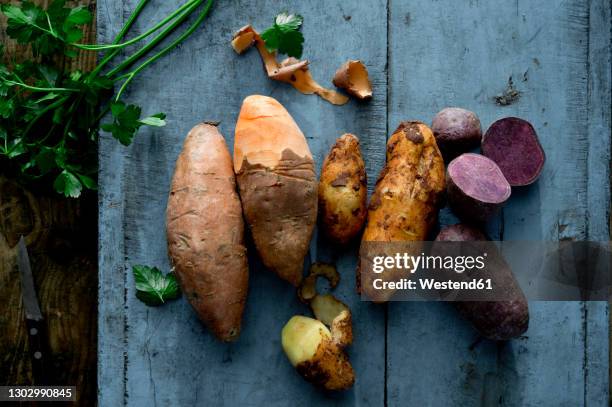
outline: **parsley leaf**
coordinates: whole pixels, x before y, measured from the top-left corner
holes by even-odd
[[[85,7],[80,6],[70,10],[69,14],[64,21],[62,27],[64,34],[64,39],[70,43],[75,43],[81,40],[83,36],[83,32],[80,26],[88,24],[92,21],[92,15]]]
[[[295,14],[290,14],[283,12],[276,16],[275,20],[275,24],[282,30],[299,30],[303,22],[303,16]]]
[[[67,197],[75,198],[79,196],[83,188],[82,184],[76,176],[72,173],[67,170],[64,170],[59,174],[54,183],[54,187],[57,192]]]
[[[283,12],[276,16],[273,26],[265,30],[261,35],[265,43],[267,49],[272,52],[277,51],[292,57],[300,58],[302,56],[304,39],[303,34],[299,31],[303,22],[303,17],[296,14],[290,14]]]
[[[176,277],[171,273],[164,275],[160,270],[155,267],[150,267],[142,265],[134,265],[132,269],[135,281],[136,297],[149,306],[157,306],[163,304],[168,300],[172,300],[179,297],[180,293]]]
[[[110,107],[113,119],[113,123],[106,123],[101,125],[102,130],[112,133],[113,137],[117,139],[122,144],[127,146],[131,143],[135,134],[141,126],[146,125],[160,127],[165,125],[165,115],[161,113],[141,119],[141,108],[135,105],[125,105],[125,103],[119,101],[111,103]]]

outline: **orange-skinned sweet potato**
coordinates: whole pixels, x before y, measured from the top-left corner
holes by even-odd
[[[236,340],[240,332],[242,316],[246,300],[248,284],[248,269],[244,236],[243,218],[230,155],[223,138],[214,125],[200,123],[189,132],[177,161],[167,208],[167,234],[169,254],[175,272],[184,294],[206,326],[222,341]]]
[[[256,247],[264,265],[285,280],[296,286],[300,284],[302,277],[303,260],[308,251],[310,241],[317,217],[317,183],[312,155],[302,132],[284,107],[272,97],[253,95],[244,100],[236,126],[234,150],[234,168],[237,178],[244,215],[249,227]]]

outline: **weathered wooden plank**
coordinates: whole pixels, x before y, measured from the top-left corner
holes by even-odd
[[[125,263],[124,226],[123,222],[125,201],[124,190],[125,176],[124,165],[124,148],[108,134],[102,133],[99,144],[99,180],[98,203],[99,242],[98,337],[98,405],[103,406],[123,406],[126,390],[124,369],[127,356],[125,346],[126,337],[125,278]],[[103,2],[98,3],[97,23],[98,43],[110,43],[121,28],[125,19],[121,2]]]
[[[601,154],[601,150],[610,152],[612,120],[612,5],[607,0],[591,0],[590,4],[589,25],[589,69],[588,73],[589,105],[589,176],[588,180],[589,218],[589,240],[610,241],[610,200],[609,189],[602,195],[602,186],[607,186],[610,179],[610,159]],[[610,403],[610,342],[609,305],[604,303],[588,303],[585,308],[586,332],[587,384],[585,398],[585,405],[602,405]]]
[[[226,345],[216,342],[201,325],[184,299],[156,309],[147,308],[135,298],[132,277],[127,270],[133,263],[153,264],[168,269],[164,220],[166,198],[175,161],[187,131],[201,120],[221,120],[220,129],[232,146],[234,125],[243,97],[255,93],[272,95],[286,106],[306,135],[318,166],[335,139],[344,132],[353,132],[360,136],[367,161],[369,179],[374,181],[384,159],[386,124],[386,8],[383,0],[368,4],[331,1],[326,3],[264,0],[217,2],[210,18],[185,45],[157,63],[135,82],[127,99],[142,105],[146,112],[167,111],[169,124],[164,129],[143,131],[131,147],[124,149],[106,137],[102,140],[101,203],[101,280],[110,284],[100,296],[108,295],[101,306],[101,351],[106,362],[100,368],[100,405],[298,405],[381,405],[384,400],[384,316],[381,310],[361,301],[354,292],[355,250],[339,255],[336,262],[344,280],[338,289],[339,297],[351,305],[355,318],[355,343],[351,352],[358,382],[354,389],[342,395],[330,396],[316,390],[302,380],[288,363],[280,347],[280,329],[293,314],[309,312],[297,300],[294,290],[263,269],[251,251],[252,277],[243,331],[238,344]],[[374,100],[367,104],[351,103],[342,107],[335,107],[316,97],[300,95],[292,88],[267,80],[256,52],[238,58],[229,45],[232,32],[247,22],[262,29],[272,22],[274,14],[285,9],[304,14],[305,56],[311,61],[314,77],[328,85],[335,70],[346,58],[362,58],[368,66],[376,89]],[[100,3],[100,14],[109,33],[116,30],[122,2],[117,0],[105,0]],[[155,6],[146,11],[136,29],[141,30],[176,5],[155,1]],[[312,259],[316,259],[317,244],[313,242]],[[125,7],[133,8],[136,2],[131,0]]]
[[[38,297],[45,320],[50,345],[49,366],[53,373],[53,384],[78,386],[76,405],[92,405],[97,397],[95,380],[97,355],[96,346],[97,287],[95,194],[89,194],[77,200],[65,200],[50,189],[44,189],[20,184],[13,177],[15,173],[2,166],[0,170],[0,299],[0,347],[3,356],[0,361],[0,385],[29,385],[33,383],[31,360],[26,329],[19,274],[16,266],[18,238],[23,235],[28,245]],[[7,24],[5,15],[0,14],[0,43],[3,47],[3,62],[12,63],[32,58],[31,49],[18,44],[6,35]],[[76,59],[65,58],[66,69],[90,70],[95,64],[95,54],[82,52]],[[85,41],[90,42],[95,40],[95,23],[85,28]],[[82,0],[77,3],[88,6],[95,13],[95,0]],[[45,8],[51,2],[47,0],[34,0]]]
[[[530,120],[539,132],[548,160],[540,181],[535,186],[515,191],[501,218],[492,223],[492,236],[509,240],[608,239],[609,179],[602,163],[609,164],[609,114],[595,112],[588,106],[593,87],[609,90],[609,64],[604,56],[597,65],[599,74],[593,76],[589,61],[589,43],[594,39],[602,51],[609,50],[609,5],[598,1],[591,11],[586,1],[557,1],[544,3],[492,1],[399,1],[393,1],[390,11],[390,73],[389,128],[406,118],[419,118],[428,122],[439,109],[453,105],[469,108],[478,113],[485,127],[500,117],[515,115]],[[504,344],[483,341],[473,346],[478,335],[446,304],[391,304],[389,309],[388,362],[389,405],[492,405],[603,405],[601,395],[608,382],[604,373],[594,378],[590,370],[602,371],[592,360],[597,357],[605,359],[606,346],[607,304],[553,303],[531,303],[531,327],[524,338]],[[519,101],[508,107],[497,106],[492,99],[506,88],[509,76],[522,94]],[[595,10],[603,11],[598,31],[589,30],[589,21]],[[601,189],[589,188],[593,175]],[[445,212],[442,222],[452,222],[454,218]],[[598,128],[590,127],[594,119]]]

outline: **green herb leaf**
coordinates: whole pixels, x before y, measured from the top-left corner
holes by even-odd
[[[171,273],[164,275],[160,270],[155,267],[150,267],[142,265],[134,265],[132,269],[135,281],[136,297],[149,306],[157,306],[162,304],[169,300],[175,299],[179,297],[180,293],[176,277]]]
[[[275,21],[275,25],[277,25],[280,29],[284,31],[299,30],[303,22],[303,16],[296,14],[289,14],[286,12],[282,12],[276,16]]]
[[[302,56],[304,39],[303,34],[299,31],[303,22],[303,17],[296,14],[290,14],[283,12],[276,16],[273,26],[265,30],[261,35],[267,49],[272,52],[277,51],[292,57],[300,58]]]
[[[139,120],[140,124],[156,127],[162,127],[166,125],[166,123],[165,119],[166,115],[163,113],[159,113]]]
[[[87,189],[96,190],[97,188],[97,184],[95,180],[85,175],[81,174],[77,174],[78,177],[81,182]]]
[[[113,123],[106,123],[101,125],[102,130],[112,133],[113,137],[117,139],[121,143],[127,146],[131,143],[135,134],[141,126],[146,125],[160,127],[165,125],[165,114],[161,113],[140,119],[141,108],[135,105],[125,105],[122,101],[112,102],[110,108],[113,119]]]
[[[302,54],[303,50],[303,45],[304,39],[303,34],[299,31],[287,31],[280,38],[278,49],[279,52],[286,54],[291,57],[300,58]]]
[[[75,198],[79,197],[82,190],[82,185],[78,178],[74,174],[64,169],[56,179],[54,183],[54,187],[57,192],[67,197]]]
[[[64,38],[67,43],[75,43],[81,40],[83,36],[82,25],[89,24],[93,18],[91,14],[83,5],[75,8],[71,9],[63,24],[62,28],[64,33]]]

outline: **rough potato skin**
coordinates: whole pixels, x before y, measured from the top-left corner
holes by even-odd
[[[169,255],[183,292],[201,319],[217,338],[223,341],[236,340],[240,332],[242,316],[246,300],[248,284],[248,269],[244,236],[244,227],[240,202],[236,189],[236,185],[231,158],[223,138],[214,125],[199,124],[189,132],[177,161],[167,207],[167,235]]]
[[[509,267],[491,270],[495,275],[495,281],[503,284],[504,289],[511,293],[509,297],[517,299],[506,301],[469,301],[453,303],[462,316],[468,320],[486,338],[501,341],[519,337],[528,329],[529,321],[529,310],[528,303],[513,274]],[[435,241],[484,241],[489,240],[484,234],[474,227],[463,224],[457,224],[442,229]]]
[[[315,354],[310,360],[299,363],[296,367],[297,372],[315,386],[332,391],[345,390],[353,386],[355,379],[355,374],[345,351],[341,346],[330,339],[323,339],[319,345]]]
[[[466,109],[453,107],[443,109],[434,118],[432,124],[432,129],[438,145],[445,159],[449,160],[462,153],[467,152],[476,147],[480,144],[482,137],[482,132],[481,123],[476,114]]]
[[[303,271],[303,260],[308,250],[310,239],[317,219],[317,184],[313,160],[309,157],[299,157],[290,150],[285,150],[277,166],[272,169],[259,164],[251,165],[245,158],[237,177],[245,218],[249,225],[254,242],[265,266],[296,287],[301,283]]]
[[[366,203],[367,199],[367,186],[365,165],[361,155],[358,138],[351,134],[345,134],[337,140],[323,163],[319,185],[318,194],[320,221],[321,231],[334,242],[342,245],[346,244],[358,235],[364,225],[367,213]]]
[[[365,253],[363,246],[364,242],[425,241],[435,225],[445,189],[445,169],[443,159],[430,128],[423,123],[415,121],[402,122],[387,143],[386,164],[379,177],[369,205],[367,223],[362,239],[362,246],[360,253],[362,260]],[[361,281],[361,273],[357,272],[357,288],[376,302],[386,302],[392,294],[388,291],[378,292],[372,288],[373,275],[368,273],[366,281]],[[387,272],[382,276],[389,281],[395,281],[404,277],[403,270],[397,273]]]

